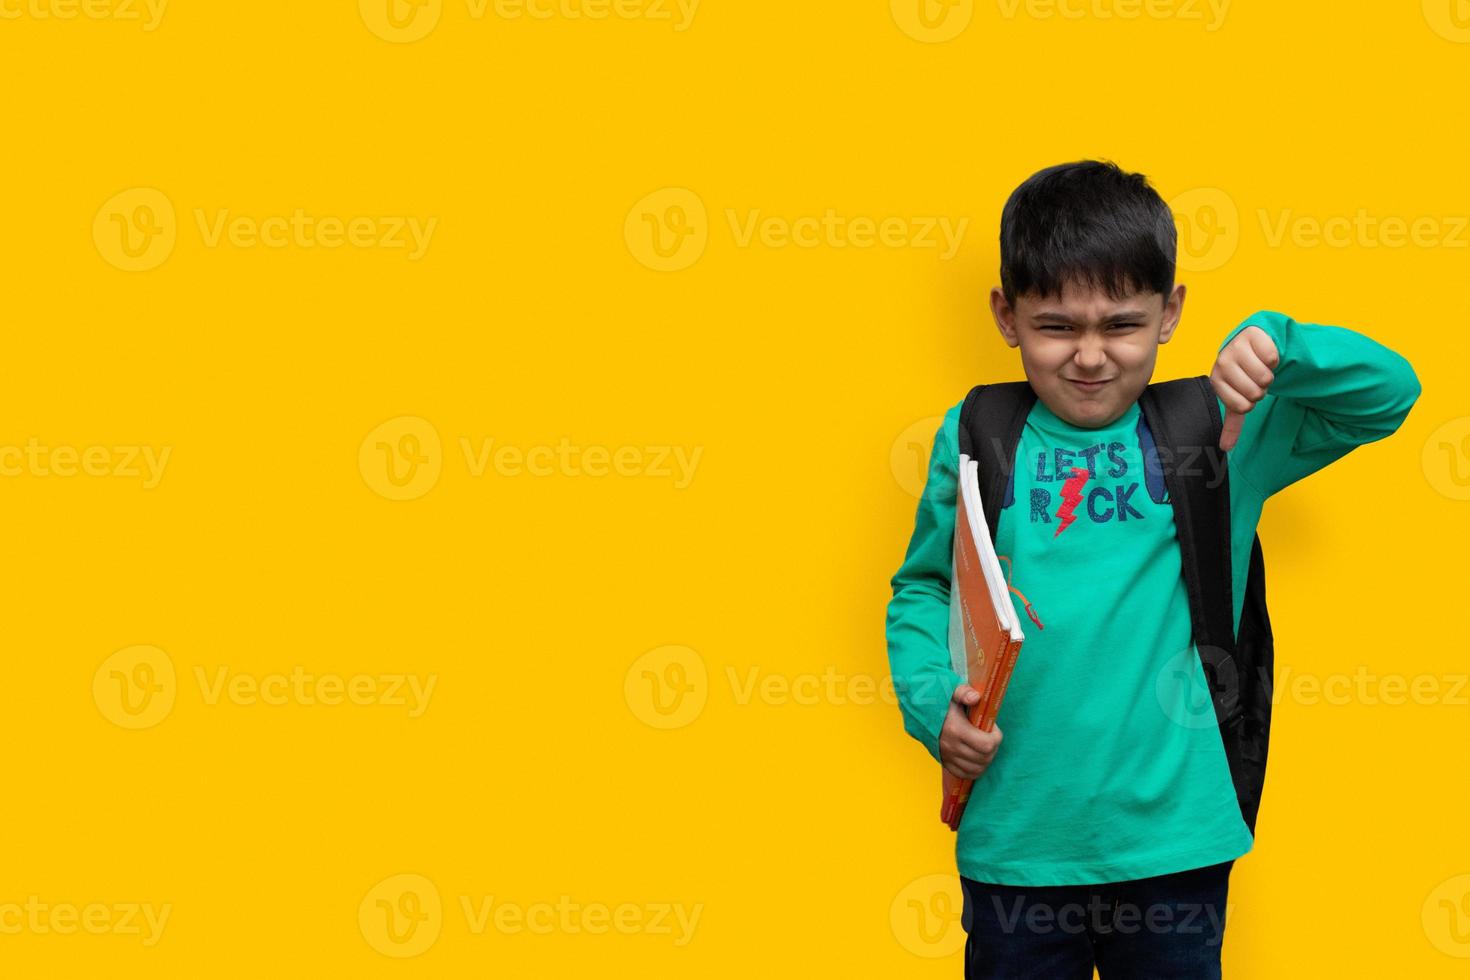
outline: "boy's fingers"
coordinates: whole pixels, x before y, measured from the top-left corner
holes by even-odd
[[[1246,338],[1249,346],[1259,360],[1269,368],[1275,368],[1281,358],[1274,342],[1264,329],[1252,326],[1242,331]]]
[[[1243,398],[1247,404],[1234,406],[1246,412],[1265,396],[1267,387],[1274,378],[1269,369],[1262,362],[1245,363],[1237,361],[1229,364],[1222,363],[1219,370],[1221,379],[1239,398]]]
[[[961,742],[964,747],[984,755],[993,754],[1000,741],[995,732],[985,732],[977,728],[972,727],[961,733]]]

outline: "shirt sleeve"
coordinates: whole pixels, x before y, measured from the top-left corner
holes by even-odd
[[[1244,417],[1239,438],[1230,453],[1232,465],[1265,498],[1333,462],[1358,446],[1387,437],[1399,428],[1420,394],[1421,384],[1406,358],[1360,333],[1342,327],[1298,322],[1280,313],[1261,310],[1233,329],[1221,344],[1222,351],[1244,327],[1255,325],[1268,333],[1281,356],[1266,394]]]
[[[922,743],[936,761],[940,761],[939,737],[955,687],[967,679],[952,669],[948,644],[949,606],[958,468],[958,420],[960,404],[946,414],[933,442],[924,490],[918,505],[913,531],[903,563],[891,581],[893,596],[887,607],[886,634],[890,670],[906,731]]]

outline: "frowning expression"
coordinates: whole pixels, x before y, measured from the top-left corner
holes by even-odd
[[[1114,299],[1105,290],[1068,281],[1059,296],[1020,295],[1013,306],[998,287],[991,291],[991,310],[1007,345],[1020,348],[1024,372],[1039,398],[1060,418],[1081,428],[1099,428],[1116,420],[1128,410],[1151,380],[1159,345],[1169,341],[1181,316],[1185,287],[1178,283],[1168,297],[1156,292],[1132,292]]]

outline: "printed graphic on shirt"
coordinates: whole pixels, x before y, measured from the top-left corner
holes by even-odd
[[[1154,438],[1141,413],[1134,433],[1144,464],[1131,466],[1124,443],[1112,439],[1083,446],[1065,447],[1057,446],[1028,450],[1024,462],[1036,485],[1030,488],[1029,523],[1057,524],[1052,537],[1058,536],[1083,515],[1093,524],[1145,519],[1145,513],[1137,508],[1135,496],[1141,485],[1154,504],[1169,504],[1169,497]],[[1009,508],[1014,502],[1015,469],[1011,470],[1001,508]]]

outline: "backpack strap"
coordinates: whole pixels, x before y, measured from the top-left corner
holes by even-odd
[[[963,403],[958,429],[958,449],[980,463],[981,493],[984,514],[993,543],[996,536],[1005,489],[1013,470],[1015,454],[1026,419],[1037,398],[1028,380],[978,385],[971,390]]]
[[[1145,465],[1161,468],[1172,500],[1195,642],[1201,656],[1221,727],[1237,725],[1242,716],[1233,613],[1230,504],[1227,455],[1217,447],[1223,422],[1207,375],[1149,384],[1140,397],[1140,406],[1158,449],[1155,458],[1145,458]]]

